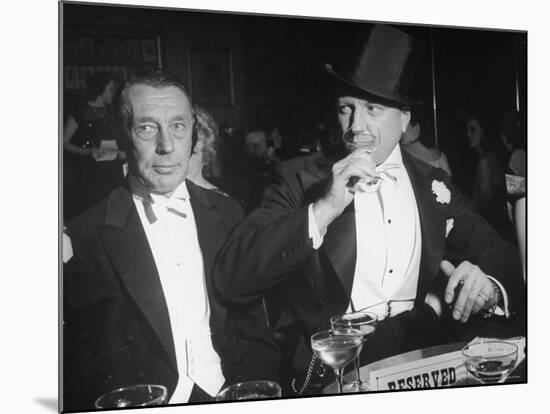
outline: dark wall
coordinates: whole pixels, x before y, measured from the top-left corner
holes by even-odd
[[[346,52],[347,39],[365,32],[369,23],[319,20],[269,16],[202,13],[190,11],[78,5],[64,5],[64,22],[66,27],[97,26],[139,27],[161,33],[164,66],[190,83],[189,62],[189,49],[228,49],[233,53],[234,105],[208,107],[220,123],[228,123],[234,126],[244,126],[252,122],[264,121],[281,124],[296,124],[322,121],[329,124],[334,118],[333,109],[326,98],[326,83],[323,68],[323,62],[333,62]],[[434,143],[434,130],[432,74],[432,62],[435,75],[438,144],[443,150],[456,153],[465,146],[465,138],[460,124],[466,111],[475,106],[486,107],[496,120],[502,110],[514,110],[516,105],[516,77],[519,81],[521,110],[525,113],[526,67],[526,33],[448,28],[433,28],[409,25],[400,27],[417,37],[425,44],[424,55],[417,78],[419,96],[424,100],[424,109],[429,122],[426,129],[429,143]],[[460,159],[451,161],[460,165]]]
[[[96,6],[79,4],[65,4],[63,8],[63,22],[66,29],[93,29],[147,31],[159,33],[161,37],[161,48],[163,59],[163,67],[178,75],[181,79],[190,84],[189,55],[190,50],[229,50],[232,54],[234,90],[234,106],[209,106],[209,109],[220,123],[229,122],[239,125],[245,122],[244,117],[246,113],[244,96],[245,80],[243,69],[243,50],[240,17],[235,15],[209,14],[176,10],[169,10],[128,7]]]

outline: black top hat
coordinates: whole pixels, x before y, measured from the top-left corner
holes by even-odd
[[[326,72],[336,79],[377,97],[403,105],[413,105],[422,103],[411,96],[414,79],[415,71],[421,51],[420,45],[415,38],[388,25],[375,24],[370,31],[366,40],[362,42],[343,59],[334,65],[325,64]]]

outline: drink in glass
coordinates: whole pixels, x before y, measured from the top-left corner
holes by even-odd
[[[132,407],[155,406],[167,404],[167,389],[164,385],[142,384],[141,384],[119,388],[102,395],[95,402],[95,408],[115,408]]]
[[[217,401],[255,400],[261,399],[281,398],[281,388],[276,382],[264,380],[260,380],[258,381],[252,381],[234,384],[227,387],[218,394],[216,398]]]
[[[337,329],[322,331],[312,335],[311,340],[312,349],[315,355],[325,364],[334,369],[336,375],[338,386],[338,392],[342,394],[342,377],[344,367],[358,356],[362,348],[363,338],[361,332],[357,330],[348,328]]]
[[[348,328],[356,329],[361,333],[363,341],[375,332],[376,326],[378,319],[375,313],[363,311],[358,311],[332,317],[330,320],[333,329]],[[350,384],[344,387],[344,391],[360,392],[369,390],[368,382],[361,380],[360,373],[360,359],[359,354],[354,361],[355,369],[355,375],[356,379]]]
[[[463,359],[467,370],[477,379],[482,383],[487,384],[494,384],[507,377],[514,367],[517,361],[518,353],[518,347],[513,343],[495,340],[482,341],[466,345],[462,350]]]

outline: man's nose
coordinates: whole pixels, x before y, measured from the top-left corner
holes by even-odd
[[[158,154],[166,154],[170,153],[174,151],[174,139],[171,135],[167,128],[161,128],[157,137],[157,145],[156,150]]]
[[[365,129],[367,125],[368,121],[368,114],[366,110],[362,108],[358,107],[354,112],[350,121],[351,123],[350,128],[351,126],[352,131],[360,131]]]

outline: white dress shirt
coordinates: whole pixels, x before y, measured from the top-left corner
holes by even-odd
[[[381,171],[390,166],[396,167],[388,169],[388,173],[379,173],[382,178],[371,191],[357,192],[354,198],[356,226],[357,258],[350,306],[358,310],[367,308],[378,315],[379,320],[412,309],[416,295],[421,255],[421,235],[419,217],[415,198],[411,183],[402,162],[400,149],[397,145],[385,162],[376,168]]]
[[[417,205],[411,182],[403,163],[400,147],[397,145],[384,163],[376,167],[382,180],[370,187],[359,183],[366,192],[356,192],[354,197],[356,226],[357,258],[350,303],[348,310],[366,310],[376,313],[380,320],[412,309],[416,297],[421,257],[421,230]],[[309,232],[315,250],[321,246],[326,229],[320,231],[314,217],[311,203],[308,210]],[[504,309],[497,308],[495,313],[509,316],[507,294],[503,287],[495,278],[487,277],[496,282],[500,289],[504,300]]]
[[[210,311],[206,288],[202,254],[198,240],[196,226],[187,188],[185,182],[181,183],[170,198],[144,192],[143,187],[134,176],[129,176],[135,205],[151,249],[161,282],[168,310],[175,348],[179,380],[169,403],[186,403],[189,399],[194,382],[213,397],[217,394],[225,381],[221,368],[221,361],[213,347],[210,328]]]

